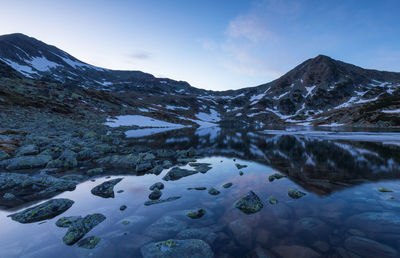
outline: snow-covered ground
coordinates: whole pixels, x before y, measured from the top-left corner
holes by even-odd
[[[382,110],[381,112],[385,113],[390,114],[400,113],[400,107],[399,109],[391,110]]]
[[[165,121],[159,120],[149,117],[138,115],[124,115],[120,116],[117,116],[115,119],[111,118],[105,123],[106,125],[111,127],[128,126],[154,127],[175,127],[173,128],[185,127],[185,125],[170,123]]]
[[[125,132],[126,136],[129,138],[136,138],[148,136],[165,132],[173,130],[177,130],[181,128],[180,127],[176,128],[177,127],[166,127],[162,128],[145,128],[133,130],[129,130]]]

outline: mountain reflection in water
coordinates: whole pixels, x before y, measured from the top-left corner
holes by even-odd
[[[334,191],[369,181],[373,181],[400,178],[400,132],[359,132],[331,131],[327,128],[323,131],[307,130],[295,128],[287,128],[283,130],[270,130],[259,132],[251,131],[243,129],[218,127],[209,127],[207,128],[187,128],[176,130],[172,130],[140,138],[128,138],[131,145],[141,145],[156,149],[158,148],[185,149],[192,147],[205,156],[216,156],[235,157],[258,162],[269,166],[288,176],[292,180],[306,189],[320,195],[328,194]]]

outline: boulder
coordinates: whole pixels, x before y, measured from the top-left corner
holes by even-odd
[[[122,180],[124,178],[117,178],[105,182],[93,188],[91,191],[92,194],[105,198],[114,198],[114,186]]]
[[[25,169],[38,168],[45,167],[52,159],[52,157],[48,155],[38,155],[34,156],[23,156],[14,158],[10,160],[6,160],[8,161],[8,165],[6,167],[7,170],[14,170]]]
[[[250,192],[239,199],[234,205],[237,208],[243,212],[247,214],[251,214],[255,213],[259,211],[263,208],[263,204],[260,198],[252,191],[250,191]]]

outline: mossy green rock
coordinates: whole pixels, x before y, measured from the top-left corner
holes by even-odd
[[[101,184],[93,188],[91,191],[92,194],[105,198],[114,198],[114,186],[122,180],[124,178],[116,178],[118,179],[114,179],[104,182]]]
[[[78,246],[84,248],[88,249],[92,249],[96,247],[96,246],[100,241],[102,239],[94,236],[92,236],[81,240],[78,242]]]
[[[275,180],[276,179],[280,179],[285,177],[287,177],[283,175],[278,173],[275,173],[273,174],[268,177],[269,182],[271,182]]]
[[[235,202],[234,207],[238,208],[238,209],[247,214],[251,214],[255,213],[259,211],[264,207],[262,202],[260,198],[252,191],[249,192],[249,193],[242,197],[237,201]]]
[[[394,192],[391,190],[386,188],[380,187],[377,189],[381,192]]]
[[[246,168],[248,166],[246,165],[242,165],[238,163],[235,164],[235,165],[239,170],[243,168]]]
[[[189,213],[186,214],[187,216],[193,219],[198,219],[204,216],[206,212],[204,209],[197,209],[199,210],[194,210],[189,212]]]
[[[45,167],[52,159],[52,157],[48,155],[37,155],[35,156],[23,156],[14,158],[10,160],[6,168],[8,170],[28,169],[33,168],[38,168]]]
[[[185,169],[180,169],[182,168],[174,167],[176,168],[172,168],[163,178],[163,180],[168,181],[173,181],[178,180],[181,178],[185,177],[198,173],[198,171],[189,170]]]
[[[154,243],[150,243],[146,245],[141,248],[141,253],[144,258],[156,257],[171,258],[181,257],[202,258],[210,258],[214,257],[211,247],[207,243],[202,240],[197,239],[179,240],[175,240],[171,239],[165,241]]]
[[[271,196],[269,198],[269,203],[273,205],[277,204],[278,202],[278,201],[275,197]]]
[[[294,199],[298,199],[306,195],[306,193],[302,192],[299,190],[294,189],[290,189],[288,192],[288,194],[290,197]]]
[[[67,217],[60,218],[56,223],[57,226],[62,227],[68,227],[68,230],[66,234],[63,238],[63,242],[68,245],[72,245],[78,241],[93,228],[99,224],[107,218],[101,214],[90,214],[83,218],[79,216]]]
[[[69,209],[73,205],[74,201],[67,199],[53,199],[41,204],[25,210],[21,212],[9,215],[12,219],[21,223],[29,223],[41,221],[55,217]]]

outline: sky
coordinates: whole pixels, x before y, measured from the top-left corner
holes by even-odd
[[[396,0],[245,0],[201,0],[84,0],[34,0],[0,0],[0,35],[19,32],[56,46],[84,62],[104,68],[123,70],[140,70],[157,76],[186,81],[196,87],[215,90],[235,89],[259,85],[278,78],[305,60],[321,54],[366,68],[400,72],[400,21],[398,14],[400,7],[400,1]]]

